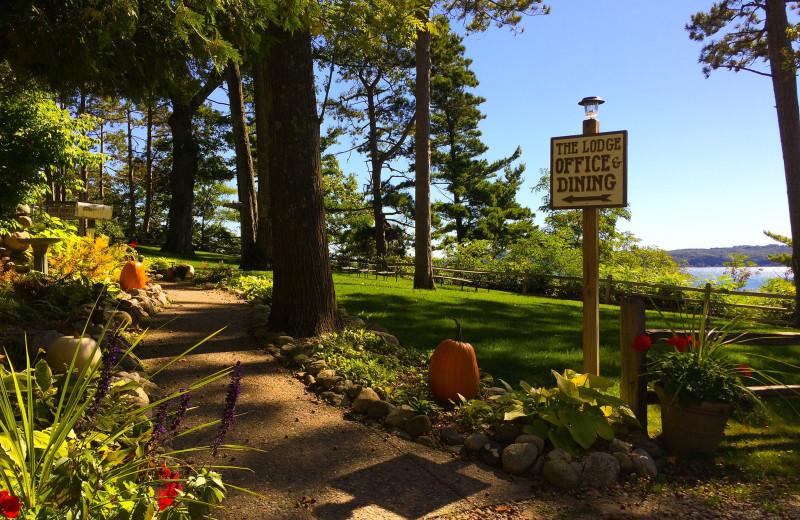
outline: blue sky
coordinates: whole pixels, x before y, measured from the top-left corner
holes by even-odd
[[[628,198],[633,220],[620,226],[634,233],[645,244],[668,249],[774,243],[762,233],[763,229],[789,235],[786,190],[771,79],[746,72],[716,71],[706,80],[698,60],[701,44],[690,40],[684,27],[693,13],[708,9],[712,0],[677,0],[672,2],[595,0],[551,0],[552,14],[524,20],[524,32],[515,36],[506,29],[491,28],[488,32],[469,36],[464,43],[480,83],[476,93],[488,99],[481,107],[487,117],[480,126],[492,160],[510,154],[518,144],[522,149],[522,161],[527,165],[526,182],[517,199],[535,210],[542,197],[529,191],[539,178],[539,169],[549,167],[549,138],[580,133],[583,110],[576,102],[587,96],[599,96],[606,100],[598,115],[601,131],[629,130]],[[352,157],[350,164],[341,159],[344,170],[363,172],[363,158]]]

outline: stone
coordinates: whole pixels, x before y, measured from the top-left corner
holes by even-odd
[[[142,372],[146,372],[144,363],[132,352],[128,352],[119,362],[119,366],[123,369],[129,372],[137,371]]]
[[[29,205],[27,204],[18,204],[16,207],[16,214],[19,215],[24,215],[26,216],[31,214],[31,209]]]
[[[21,242],[21,240],[30,239],[30,234],[26,231],[17,231],[3,237],[2,241],[6,248],[16,253],[22,252],[28,250],[29,245]]]
[[[343,395],[347,393],[346,389],[345,380],[341,378],[339,378],[334,385],[331,390],[335,392]]]
[[[317,382],[327,390],[331,389],[334,385],[340,378],[333,370],[327,369],[319,372],[316,376]]]
[[[363,329],[365,326],[365,322],[359,317],[351,317],[353,318],[348,318],[348,324],[350,328],[357,329]]]
[[[309,363],[311,358],[305,354],[297,354],[292,358],[292,362],[296,365],[301,367]]]
[[[545,442],[541,437],[535,435],[527,434],[522,434],[515,439],[513,443],[520,444],[534,444],[536,447],[539,453],[543,453]]]
[[[506,389],[501,387],[490,387],[486,389],[486,394],[489,396],[501,395],[506,393]]]
[[[486,464],[491,466],[498,467],[502,465],[502,455],[505,447],[502,443],[496,442],[490,442],[482,446],[478,454],[480,460]]]
[[[542,475],[547,482],[556,487],[563,489],[571,489],[576,487],[579,482],[579,476],[568,462],[558,458],[551,458],[544,463],[542,470]]]
[[[146,297],[142,297],[140,301],[140,305],[143,311],[150,315],[154,315],[157,311],[155,306],[150,299]]]
[[[439,435],[440,440],[444,443],[450,445],[462,445],[464,440],[464,436],[452,428],[446,427],[440,430]]]
[[[426,446],[430,448],[434,448],[437,446],[436,443],[435,439],[429,436],[423,435],[416,438],[416,442],[419,444]]]
[[[394,407],[393,405],[385,401],[373,401],[368,403],[366,407],[366,415],[371,418],[376,419],[383,419],[388,416]]]
[[[305,385],[310,386],[315,384],[316,380],[314,376],[310,374],[305,374],[303,377],[303,381]]]
[[[358,385],[346,378],[343,383],[344,383],[344,390],[347,394],[350,399],[355,399],[361,391],[363,387],[360,385]]]
[[[385,327],[377,323],[373,323],[366,324],[366,330],[376,332],[389,333],[389,330]]]
[[[401,405],[401,406],[393,408],[386,417],[384,423],[389,427],[400,428],[404,425],[406,421],[415,416],[417,414],[407,405]]]
[[[327,367],[327,363],[323,360],[317,360],[309,363],[305,368],[307,372],[313,376],[315,376]]]
[[[365,413],[368,406],[370,402],[380,400],[380,398],[376,392],[372,388],[366,387],[368,388],[363,388],[353,402],[353,410],[357,413]]]
[[[63,336],[63,334],[56,330],[42,330],[36,332],[30,331],[28,332],[27,341],[28,350],[31,360],[33,360],[40,349],[45,350],[57,339]]]
[[[632,473],[634,468],[631,459],[628,454],[619,452],[615,452],[611,454],[616,458],[619,463],[621,472],[627,474]]]
[[[260,314],[256,313],[251,315],[248,321],[249,327],[254,327],[262,325],[267,325],[269,316],[265,314]]]
[[[529,475],[534,476],[540,476],[542,473],[544,465],[546,461],[546,457],[538,457],[529,471]]]
[[[293,337],[286,335],[282,335],[284,336],[279,336],[275,339],[277,344],[282,346],[294,342],[294,338],[291,338]]]
[[[538,457],[538,450],[534,443],[514,443],[506,447],[502,453],[502,465],[504,470],[515,475],[519,475],[530,469]]]
[[[574,460],[568,464],[573,468],[573,469],[578,476],[579,480],[580,480],[584,468],[584,464],[582,462],[575,460]]]
[[[548,460],[561,460],[568,463],[572,460],[572,456],[561,448],[556,448],[548,453]]]
[[[509,422],[502,422],[495,430],[493,437],[496,441],[505,444],[512,444],[518,436],[522,434],[522,426]]]
[[[405,431],[415,438],[421,435],[424,435],[430,432],[432,426],[430,418],[425,415],[417,415],[412,417],[406,421],[403,427]]]
[[[611,453],[622,453],[627,454],[631,453],[633,446],[629,443],[621,440],[617,438],[615,438],[610,442],[609,449]]]
[[[464,445],[466,449],[472,452],[476,452],[480,450],[485,444],[489,443],[489,440],[484,434],[475,432],[469,435],[464,439]]]
[[[321,397],[331,404],[335,406],[340,406],[342,402],[344,396],[331,391],[326,391],[321,394]]]
[[[400,346],[400,342],[394,335],[384,332],[374,331],[374,334],[383,340],[384,342],[398,346]]]
[[[15,220],[18,223],[25,229],[26,229],[32,226],[32,220],[29,216],[25,215],[18,215]]]
[[[406,440],[410,441],[413,440],[412,436],[408,433],[402,430],[398,430],[395,434],[397,437]]]
[[[257,339],[264,339],[268,336],[270,331],[266,325],[263,325],[254,327],[250,330],[250,334]]]
[[[635,473],[640,476],[646,476],[652,479],[656,478],[658,474],[658,470],[654,460],[647,451],[639,448],[633,451],[630,456]]]
[[[601,488],[605,488],[619,481],[621,466],[615,455],[603,452],[594,452],[588,454],[584,459],[584,465],[582,477],[590,486]]]

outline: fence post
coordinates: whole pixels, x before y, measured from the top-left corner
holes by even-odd
[[[605,298],[605,303],[607,304],[611,304],[611,289],[612,285],[613,277],[610,273],[607,277],[606,283]]]
[[[644,301],[638,298],[626,298],[620,302],[620,329],[621,363],[620,397],[628,404],[643,427],[647,429],[647,422],[646,379],[642,376],[645,372],[645,353],[634,350],[632,346],[636,337],[646,333]]]
[[[706,283],[705,285],[704,292],[704,309],[708,311],[710,311],[711,307],[710,305],[711,293],[712,288],[710,283]]]
[[[528,274],[527,272],[523,274],[522,294],[522,295],[526,295],[527,293],[528,279]]]

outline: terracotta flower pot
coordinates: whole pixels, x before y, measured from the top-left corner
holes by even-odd
[[[728,403],[716,403],[704,402],[700,405],[681,407],[675,396],[665,394],[663,388],[656,385],[655,389],[661,404],[662,430],[662,440],[669,452],[679,455],[693,454],[706,455],[714,455],[724,435],[724,431],[732,405]]]

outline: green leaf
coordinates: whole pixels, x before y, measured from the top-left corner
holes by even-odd
[[[550,430],[548,436],[554,447],[562,449],[571,455],[576,456],[579,452],[578,446],[575,443],[570,433],[564,426],[556,428]]]
[[[588,449],[595,441],[597,437],[597,433],[596,424],[591,415],[583,413],[579,411],[566,410],[563,415],[567,418],[568,422],[567,428],[575,441],[585,449]],[[562,415],[560,410],[559,415]]]
[[[535,435],[543,439],[548,438],[549,434],[550,428],[546,422],[539,420],[534,420],[523,428],[523,432],[527,434]]]
[[[527,417],[527,415],[524,411],[522,405],[514,405],[504,413],[504,421],[511,421],[515,419],[523,417]]]
[[[34,375],[36,383],[42,392],[46,392],[52,385],[53,380],[52,371],[45,360],[39,360],[35,366]]]
[[[576,385],[556,372],[552,371],[553,375],[555,376],[557,381],[557,385],[559,389],[567,397],[578,398],[579,394]]]

